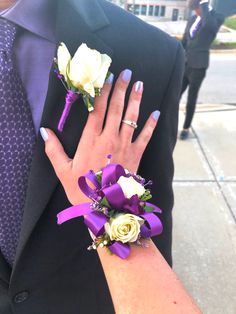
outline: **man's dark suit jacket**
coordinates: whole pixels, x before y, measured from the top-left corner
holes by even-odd
[[[215,38],[220,27],[224,21],[224,15],[217,13],[213,10],[209,12],[208,6],[208,2],[201,5],[202,10],[201,23],[200,28],[194,38],[190,38],[190,30],[197,17],[196,15],[192,16],[189,20],[186,27],[182,42],[184,48],[186,52],[186,63],[189,67],[198,69],[202,68],[206,69],[209,65],[209,52],[211,45]]]
[[[88,252],[87,248],[91,241],[88,231],[81,220],[73,220],[58,227],[56,217],[58,212],[70,206],[63,190],[44,151],[44,143],[39,135],[30,174],[22,227],[15,263],[11,272],[4,259],[0,255],[0,314],[64,314],[93,313],[110,314],[114,312],[112,303],[104,275],[96,252]],[[164,233],[154,240],[165,257],[171,264],[171,242],[173,194],[172,189],[173,167],[172,152],[176,142],[178,106],[183,70],[184,56],[181,45],[164,33],[104,0],[57,0],[58,4],[56,33],[58,42],[64,41],[71,52],[75,52],[83,41],[90,47],[110,55],[113,60],[111,71],[117,76],[124,68],[130,68],[133,72],[132,82],[139,80],[144,81],[145,90],[142,102],[137,135],[151,112],[157,109],[161,110],[161,117],[156,131],[143,157],[140,167],[140,174],[154,181],[153,190],[153,202],[159,205],[163,210],[161,217],[164,225]],[[63,108],[65,91],[61,83],[56,77],[52,67],[46,101],[41,124],[56,131],[59,118]],[[72,157],[75,151],[87,117],[87,112],[81,100],[73,108],[63,132],[58,135],[67,153]],[[140,265],[141,270],[149,265]]]

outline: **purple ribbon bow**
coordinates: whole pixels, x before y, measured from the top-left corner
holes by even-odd
[[[153,236],[158,235],[162,232],[163,228],[160,220],[154,213],[154,212],[161,213],[160,208],[150,203],[145,203],[146,206],[153,208],[153,212],[145,212],[137,195],[135,195],[130,199],[126,199],[124,194],[120,186],[117,182],[121,176],[127,177],[131,174],[126,174],[124,169],[121,165],[113,164],[109,164],[102,169],[102,179],[100,183],[93,171],[89,171],[86,175],[79,178],[78,183],[81,190],[87,197],[93,200],[93,203],[85,203],[70,207],[60,212],[57,216],[58,221],[57,222],[59,225],[69,220],[77,217],[84,216],[84,222],[96,237],[101,236],[105,231],[104,227],[107,221],[110,219],[107,214],[110,208],[103,212],[96,210],[96,206],[104,197],[108,202],[110,207],[119,212],[127,212],[133,214],[142,218],[145,222],[141,227],[141,236],[145,238],[149,238]],[[109,250],[123,259],[127,258],[129,255],[131,250],[129,244],[115,241],[109,246]],[[89,180],[94,186],[94,190],[88,185],[86,180]]]

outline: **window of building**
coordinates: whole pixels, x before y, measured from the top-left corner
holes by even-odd
[[[136,14],[134,15],[139,15],[140,11],[140,5],[138,5],[128,4],[127,8],[129,12]]]
[[[154,8],[153,5],[149,5],[148,15],[150,16],[154,16],[153,15]]]
[[[159,6],[155,6],[154,16],[155,14],[155,16],[159,16]]]
[[[134,13],[135,15],[139,15],[140,9],[140,5],[134,5]]]
[[[147,13],[147,5],[142,5],[141,8],[141,15],[146,15]]]
[[[133,12],[133,5],[132,4],[128,4],[127,8],[129,12]]]
[[[161,11],[160,16],[163,17],[165,16],[166,8],[166,6],[161,6]]]

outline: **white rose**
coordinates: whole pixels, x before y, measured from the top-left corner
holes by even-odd
[[[138,182],[131,176],[132,177],[127,177],[121,176],[117,182],[120,186],[126,198],[130,199],[132,196],[136,194],[139,198],[140,197],[145,193],[145,189],[143,185]]]
[[[58,48],[57,55],[58,66],[60,74],[64,76],[65,80],[67,80],[67,68],[71,60],[71,56],[65,44],[63,43],[62,42]]]
[[[105,54],[100,54],[98,51],[88,48],[86,44],[82,44],[78,49],[75,54],[70,63],[67,74],[74,87],[84,90],[92,97],[95,97],[95,88],[100,88],[103,86],[109,67],[111,63],[111,58]]]
[[[108,55],[104,54],[101,54],[101,67],[100,65],[99,75],[94,83],[94,87],[98,88],[102,88],[104,84],[106,77],[107,73],[111,63],[111,59]]]
[[[138,237],[140,233],[140,227],[144,222],[144,220],[137,216],[130,214],[120,214],[114,218],[111,218],[111,220],[105,224],[105,229],[111,240],[118,241],[123,242],[121,243],[133,242],[137,241]]]

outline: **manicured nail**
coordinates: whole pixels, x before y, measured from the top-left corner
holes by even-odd
[[[157,110],[152,113],[153,118],[157,121],[158,120],[160,115],[160,111]]]
[[[108,84],[112,84],[113,83],[114,75],[113,73],[110,73],[109,77],[106,79],[106,83]]]
[[[41,127],[40,129],[40,133],[44,141],[47,141],[48,139],[48,134],[45,128]]]
[[[126,82],[130,81],[132,75],[132,71],[128,69],[127,69],[123,71],[122,74],[122,79]]]
[[[138,80],[135,84],[135,92],[140,93],[142,93],[143,89],[143,82],[139,81]]]

